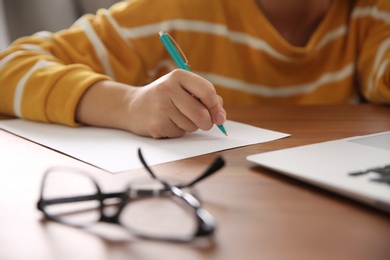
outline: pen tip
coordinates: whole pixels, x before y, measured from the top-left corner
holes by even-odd
[[[217,125],[219,129],[220,129],[223,134],[225,134],[225,136],[228,136],[227,132],[224,126],[222,125]]]

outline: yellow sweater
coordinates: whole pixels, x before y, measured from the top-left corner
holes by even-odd
[[[69,29],[55,33],[41,32],[14,42],[12,46],[0,54],[0,113],[15,115],[27,119],[75,125],[74,114],[78,101],[86,89],[97,80],[108,79],[139,86],[144,85],[163,75],[175,67],[159,39],[158,31],[168,31],[186,55],[192,71],[208,79],[215,85],[225,104],[263,104],[268,103],[329,104],[357,102],[360,94],[367,100],[377,103],[390,103],[390,0],[334,0],[327,13],[305,47],[292,46],[279,35],[262,14],[254,0],[196,0],[192,1],[178,0],[135,0],[116,4],[109,10],[99,10],[96,16],[88,15],[81,18]]]

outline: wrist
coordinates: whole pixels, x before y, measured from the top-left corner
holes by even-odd
[[[99,81],[92,85],[84,94],[80,100],[77,107],[75,116],[77,122],[84,124],[102,127],[114,128],[128,130],[126,117],[127,111],[127,106],[130,100],[132,91],[135,88],[121,83],[110,81]]]

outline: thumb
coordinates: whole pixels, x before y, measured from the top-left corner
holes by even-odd
[[[226,112],[222,106],[220,102],[218,102],[214,107],[209,110],[210,112],[210,114],[214,124],[218,125],[222,125],[226,120]]]

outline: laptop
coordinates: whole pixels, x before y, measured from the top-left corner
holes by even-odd
[[[269,152],[254,154],[247,157],[248,160],[264,167],[283,174],[340,194],[369,205],[384,211],[390,214],[390,131],[373,134],[330,141]]]

